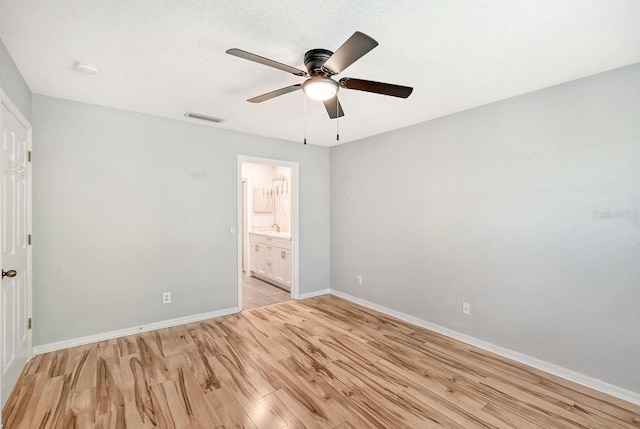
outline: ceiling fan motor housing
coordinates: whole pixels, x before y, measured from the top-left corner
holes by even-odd
[[[325,49],[313,49],[306,52],[304,56],[304,63],[310,76],[329,76],[330,74],[324,69],[322,67],[327,60],[333,55],[333,52]]]

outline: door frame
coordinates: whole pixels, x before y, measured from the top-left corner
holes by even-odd
[[[245,276],[247,274],[245,273],[251,269],[248,265],[248,251],[249,253],[248,237],[244,229],[244,225],[249,222],[249,212],[248,197],[249,181],[246,177],[241,179],[242,195],[242,203],[241,228],[240,226],[242,241],[242,260],[241,258],[242,266],[242,272]]]
[[[237,286],[238,296],[237,301],[238,307],[238,311],[242,311],[242,237],[244,233],[244,226],[242,220],[242,163],[246,162],[251,163],[267,164],[291,169],[291,191],[292,237],[293,269],[291,292],[292,299],[299,299],[299,189],[299,163],[295,162],[244,155],[238,155],[237,162],[237,207],[238,255]]]
[[[0,87],[0,104],[4,105],[18,120],[24,126],[27,131],[27,151],[32,151],[32,127],[30,123],[5,92]],[[28,243],[27,250],[27,317],[32,318],[32,261],[32,246]],[[27,234],[32,234],[32,163],[27,160],[27,219]],[[33,329],[27,329],[27,361],[31,360],[33,356],[32,337]],[[0,268],[3,263],[1,252],[0,254]],[[3,383],[2,374],[0,371],[0,385]]]

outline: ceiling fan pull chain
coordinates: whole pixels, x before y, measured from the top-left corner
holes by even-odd
[[[335,99],[336,97],[336,122],[337,128],[336,141],[339,141],[339,102],[337,94],[336,93]]]
[[[307,144],[306,135],[306,127],[307,107],[307,98],[306,93],[303,92],[304,106],[303,124],[304,134],[304,138],[303,142],[305,146]]]

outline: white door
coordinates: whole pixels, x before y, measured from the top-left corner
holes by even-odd
[[[0,90],[0,131],[1,135],[0,166],[2,173],[2,181],[0,185],[0,235],[2,279],[0,283],[0,359],[1,367],[0,375],[1,405],[4,406],[21,372],[31,355],[31,340],[28,320],[31,309],[30,276],[30,258],[28,236],[30,229],[30,163],[27,157],[30,149],[30,126]]]

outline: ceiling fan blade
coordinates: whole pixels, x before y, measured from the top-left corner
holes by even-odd
[[[338,100],[337,95],[331,98],[323,101],[325,107],[330,118],[334,119],[338,117],[342,117],[345,116],[340,103]]]
[[[341,47],[337,49],[333,55],[324,63],[323,68],[324,68],[335,74],[339,74],[348,67],[367,53],[378,45],[378,42],[366,34],[359,32],[355,32]]]
[[[290,86],[286,87],[257,96],[247,100],[248,101],[254,103],[258,103],[269,100],[276,97],[301,89],[301,84],[297,84]]]
[[[414,88],[410,87],[372,81],[350,78],[342,78],[339,82],[341,87],[349,89],[357,90],[376,93],[391,96],[403,98],[408,98],[411,94]]]
[[[299,76],[307,76],[307,72],[296,68],[264,57],[241,50],[236,48],[227,49],[226,53],[237,57],[249,60],[255,62],[278,69]]]

